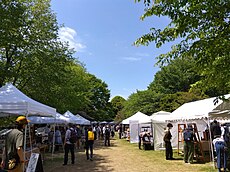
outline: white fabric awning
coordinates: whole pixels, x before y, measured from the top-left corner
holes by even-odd
[[[147,122],[151,122],[150,117],[147,115],[141,112],[138,112],[136,113],[130,117],[122,121],[122,124],[129,124],[130,121],[139,121],[139,123]]]
[[[55,116],[56,112],[56,109],[43,104],[36,101],[30,98],[23,93],[14,86],[11,84],[6,84],[6,85],[0,88],[0,110],[1,114],[0,115],[1,117],[6,116],[10,115],[9,114],[25,115],[32,116],[30,115],[43,116]]]

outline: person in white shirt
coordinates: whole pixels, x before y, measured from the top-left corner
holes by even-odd
[[[219,172],[221,172],[221,164],[222,166],[221,160],[223,156],[223,162],[224,172],[226,172],[227,162],[227,150],[226,152],[227,147],[225,142],[223,138],[220,137],[222,136],[215,136],[214,140],[213,141],[214,148],[216,152],[217,158],[217,167]]]

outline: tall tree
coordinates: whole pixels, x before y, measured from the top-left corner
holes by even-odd
[[[214,86],[220,89],[223,89],[223,92],[228,92],[230,89],[230,75],[229,71],[230,63],[230,38],[230,29],[229,25],[230,11],[230,1],[228,0],[184,0],[144,0],[146,7],[145,13],[140,18],[143,20],[148,17],[155,16],[165,16],[169,18],[170,22],[168,26],[162,29],[154,27],[150,29],[150,32],[144,35],[135,42],[135,45],[149,45],[150,42],[155,42],[157,47],[160,47],[167,42],[178,41],[180,42],[173,46],[171,51],[165,54],[161,54],[158,58],[160,64],[168,61],[171,59],[179,57],[194,57],[196,62],[197,70],[203,77],[200,83],[203,88],[210,86]],[[135,1],[139,2],[142,0],[137,0]]]
[[[123,119],[124,115],[122,115],[122,112],[121,112],[124,107],[126,101],[123,97],[119,96],[115,96],[111,101],[112,108],[114,113],[115,113],[116,117],[115,118],[116,121],[121,121]]]
[[[0,23],[1,21],[0,30],[0,86],[1,86],[7,82],[11,82],[30,96],[35,99],[42,102],[57,107],[54,100],[58,93],[56,88],[65,82],[66,76],[69,71],[68,67],[74,62],[72,57],[73,51],[68,49],[68,45],[60,42],[58,38],[58,26],[55,15],[50,8],[50,0],[29,0],[31,1],[23,0],[5,0],[0,2]]]
[[[166,66],[161,67],[161,70],[156,73],[154,79],[154,81],[149,85],[149,89],[155,90],[157,92],[167,94],[172,94],[178,92],[187,92],[191,89],[191,85],[200,80],[201,77],[198,75],[196,70],[195,69],[195,63],[193,59],[192,58],[180,59],[182,58],[178,58],[174,60],[173,60]]]
[[[112,107],[109,102],[110,96],[110,92],[108,89],[108,88],[107,84],[100,79],[96,78],[94,75],[90,74],[88,74],[88,78],[87,80],[88,84],[87,93],[88,102],[88,106],[86,110],[87,114],[94,118],[97,120],[111,119],[111,118],[115,115],[110,113]]]

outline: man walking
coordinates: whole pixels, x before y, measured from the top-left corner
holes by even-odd
[[[73,165],[75,162],[75,156],[74,151],[75,143],[76,143],[74,138],[72,137],[78,137],[73,135],[76,135],[76,132],[75,132],[72,124],[69,124],[69,129],[66,130],[64,144],[64,164],[62,165],[67,165],[68,161],[68,154],[70,150],[71,156],[71,161]]]

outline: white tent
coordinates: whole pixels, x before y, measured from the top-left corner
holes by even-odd
[[[141,112],[138,112],[136,113],[130,117],[122,121],[122,125],[123,124],[129,125],[130,131],[130,142],[133,143],[137,143],[139,139],[139,134],[141,126],[142,127],[150,127],[150,121],[149,116]],[[148,124],[140,124],[144,122],[146,123],[149,122]]]
[[[169,112],[164,111],[161,111],[154,113],[150,116],[150,120],[154,123],[163,123],[167,120],[170,119],[171,115],[171,113]]]
[[[56,117],[47,117],[35,116],[31,116],[27,118],[29,119],[31,124],[66,124],[71,122],[70,119],[69,119],[58,113],[54,116]]]
[[[74,115],[69,111],[67,111],[62,115],[67,118],[72,122],[70,123],[77,124],[82,124],[82,120],[81,120]]]
[[[1,114],[0,115],[1,117],[6,116],[8,116],[8,114],[26,115],[30,116],[32,115],[41,116],[55,116],[56,112],[56,109],[53,108],[38,102],[30,98],[24,94],[19,90],[11,84],[6,84],[6,85],[0,88],[0,110]]]
[[[138,112],[136,113],[130,117],[122,121],[122,124],[129,124],[131,120],[132,121],[139,121],[137,122],[142,123],[144,120],[144,122],[149,121],[150,123],[149,116],[141,112]]]
[[[84,125],[90,125],[90,121],[86,119],[78,114],[74,115],[80,120],[81,120],[81,124]]]
[[[210,117],[208,116],[209,112],[211,112],[221,104],[224,102],[221,100],[219,100],[215,105],[214,102],[216,98],[217,97],[212,97],[214,98],[209,98],[192,102],[186,103],[184,104],[174,111],[173,110],[171,117],[170,115],[170,120],[173,121],[189,120],[194,119],[204,119]],[[230,95],[225,95],[226,99],[230,97]]]

